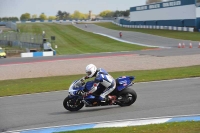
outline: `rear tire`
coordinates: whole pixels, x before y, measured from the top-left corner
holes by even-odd
[[[137,95],[135,91],[134,90],[130,88],[127,88],[123,90],[119,93],[118,98],[121,97],[123,97],[121,98],[126,100],[124,101],[122,101],[118,102],[118,105],[122,107],[125,106],[129,106],[133,104],[136,100],[137,99]]]
[[[73,111],[77,111],[81,109],[84,105],[84,103],[80,100],[79,100],[75,103],[77,103],[77,105],[71,104],[76,101],[74,100],[76,99],[72,99],[74,98],[68,96],[68,97],[65,98],[63,102],[63,105],[66,110]]]

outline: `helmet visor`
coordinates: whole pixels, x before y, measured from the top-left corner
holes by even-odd
[[[86,72],[87,75],[89,76],[93,73],[90,71]]]

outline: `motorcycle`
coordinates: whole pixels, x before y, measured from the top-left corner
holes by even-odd
[[[131,88],[129,87],[132,86],[134,84],[133,80],[136,79],[132,76],[124,76],[116,79],[116,87],[113,92],[108,95],[113,96],[117,97],[116,98],[114,101],[103,101],[105,102],[99,101],[98,97],[106,88],[100,84],[99,83],[98,88],[96,92],[88,95],[86,96],[77,95],[77,91],[81,90],[85,92],[89,92],[93,85],[94,81],[82,82],[80,85],[80,80],[76,80],[70,85],[69,90],[69,95],[64,99],[63,104],[63,105],[66,110],[72,111],[76,111],[80,110],[85,104],[85,107],[93,107],[111,105],[118,105],[122,107],[131,105],[136,101],[137,97],[137,95],[135,91]]]

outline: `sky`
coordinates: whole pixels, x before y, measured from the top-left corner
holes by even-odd
[[[143,5],[145,4],[146,0],[0,0],[0,17],[16,17],[20,18],[21,14],[28,13],[32,14],[30,15],[37,14],[38,17],[41,13],[45,13],[45,15],[50,16],[54,16],[57,14],[58,10],[69,12],[71,14],[76,10],[77,10],[83,13],[89,13],[89,10],[91,10],[93,14],[99,14],[101,11],[108,10],[114,11],[119,10],[127,10],[131,7]]]

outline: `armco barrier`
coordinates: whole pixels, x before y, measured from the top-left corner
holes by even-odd
[[[49,56],[53,56],[57,53],[54,51],[48,51],[44,52],[35,52],[25,53],[21,53],[21,57],[38,57]]]
[[[186,31],[190,32],[194,32],[194,28],[190,27],[182,27],[168,26],[159,26],[145,25],[124,25],[117,23],[113,21],[112,23],[121,27],[130,28],[141,28],[156,29],[160,29],[171,30]]]

